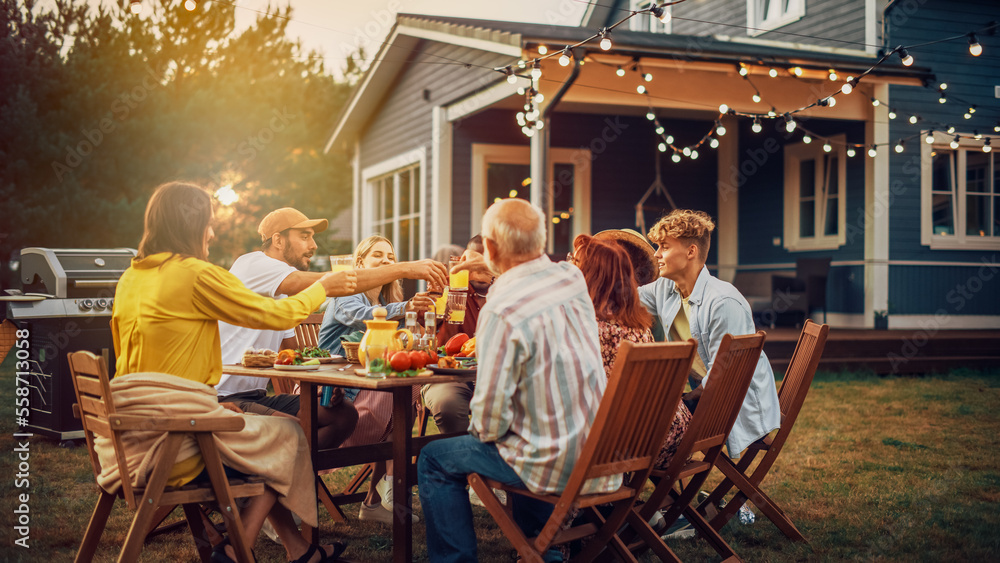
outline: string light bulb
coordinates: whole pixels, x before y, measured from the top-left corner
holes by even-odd
[[[664,127],[662,125],[658,125],[655,130],[658,135],[662,135],[665,131]]]
[[[987,137],[984,142],[982,149],[984,153],[988,153],[991,152],[992,148],[990,144],[990,140],[991,141],[989,137]]]
[[[533,64],[530,75],[531,75],[532,79],[537,80],[541,78],[542,72],[540,66],[540,62],[536,60]]]
[[[538,54],[543,56],[548,53],[548,49],[546,45],[542,44],[540,44],[537,49]]]
[[[895,146],[894,149],[896,153],[903,153],[905,149],[904,146],[904,142],[901,138]]]
[[[762,130],[762,126],[760,122],[759,118],[755,117],[752,124],[751,128],[754,133],[760,133]]]
[[[776,78],[778,75],[778,73],[776,69],[772,68],[770,68],[768,73],[771,78]]]
[[[661,152],[665,152],[667,148],[667,146],[666,144],[661,142],[661,143],[658,144],[658,150]]]
[[[956,130],[957,129],[953,126],[949,126],[947,129],[947,133],[950,134],[954,134]]]
[[[671,157],[671,160],[675,163],[679,163],[681,160],[681,156],[676,152],[674,152]]]
[[[950,148],[954,149],[958,149],[959,147],[960,142],[960,138],[957,134],[949,144]]]
[[[994,127],[994,131],[1000,133],[1000,121],[998,121]]]
[[[905,48],[900,45],[897,49],[897,53],[900,58],[903,65],[908,67],[912,65],[914,61],[913,57],[909,54]]]
[[[187,0],[184,2],[184,6],[187,11],[193,11],[197,8],[197,4],[195,0]]]
[[[916,124],[919,120],[920,119],[919,116],[915,115],[911,115],[911,117],[909,119],[909,123],[912,124]]]
[[[726,114],[730,111],[728,105],[724,103],[720,105],[718,109],[720,114]]]
[[[939,103],[942,104],[946,103],[947,99],[946,92],[942,90],[939,94]]]
[[[983,136],[983,135],[976,130],[974,130],[973,134],[973,138],[976,140],[981,140]]]
[[[947,90],[948,86],[948,84],[943,82],[939,84],[939,89],[942,90]]]
[[[873,158],[877,156],[877,145],[873,144],[868,150],[868,153],[867,153],[869,157]]]
[[[805,134],[802,139],[803,143],[807,144],[811,144],[812,140],[812,138],[810,135],[806,134]]]
[[[835,70],[833,69],[829,69],[828,74],[829,72],[828,76],[830,81],[834,81],[838,80],[838,76]]]
[[[571,60],[565,49],[560,56],[558,62],[561,66],[565,67],[570,64]]]
[[[846,95],[851,94],[857,82],[853,77],[849,77],[845,83],[841,86],[841,92]]]
[[[754,103],[760,103],[761,101],[761,97],[758,93],[754,93],[756,94],[753,94],[752,99]]]
[[[697,150],[691,150],[690,153],[690,157],[692,160],[696,160],[698,158],[699,154]]]
[[[541,93],[537,93],[534,97],[533,99],[536,104],[540,104],[544,102],[544,95]]]
[[[637,86],[637,92],[640,94],[645,94],[647,91],[644,85],[641,84]]]
[[[665,141],[669,144],[673,144],[674,142],[674,137],[671,135],[667,135],[665,139]]]
[[[140,13],[142,9],[141,2],[135,0],[130,3],[129,9],[131,13],[136,15]]]
[[[793,74],[797,77],[801,77],[803,73],[803,71],[801,67],[797,66],[791,69],[792,74]]]
[[[620,77],[623,77],[625,74],[625,70],[620,66],[618,66],[616,71],[616,75]]]
[[[825,142],[823,146],[823,148],[824,152],[828,153],[832,151],[832,146],[829,142]]]
[[[888,117],[891,121],[892,120],[896,119],[897,115],[894,109],[890,108],[888,113]]]
[[[796,124],[794,120],[791,115],[786,113],[784,117],[785,119],[785,125],[786,131],[790,133],[794,131]]]
[[[682,151],[685,157],[686,156],[690,156],[691,154],[691,148],[689,147],[684,147],[684,149]]]
[[[524,95],[526,92],[525,88],[523,86],[517,88],[517,94],[520,95]]]
[[[928,144],[933,144],[935,140],[934,133],[933,129],[926,134],[925,141]]]
[[[720,142],[718,138],[712,137],[710,141],[709,142],[709,146],[714,149],[719,147]]]
[[[522,69],[526,68],[526,61],[523,60],[519,60],[518,63],[517,62],[519,68]]]
[[[983,51],[983,49],[981,45],[978,41],[975,33],[969,33],[969,51],[971,55],[977,57],[981,55]]]
[[[715,129],[716,134],[720,137],[725,135],[726,133],[726,129],[720,122],[716,122],[717,124],[716,131]]]
[[[656,116],[655,115],[652,111],[648,111],[646,115],[647,120],[651,121],[655,120]]]
[[[643,77],[646,82],[651,82],[653,78],[653,76],[652,74],[647,72],[647,73],[644,74]]]
[[[611,49],[613,45],[609,31],[605,30],[602,34],[602,38],[600,41],[599,45],[602,50],[607,51]]]
[[[873,107],[878,107],[881,103],[879,100],[873,97],[872,96],[871,101]]]
[[[854,147],[853,146],[849,147],[848,147],[846,151],[846,155],[849,157],[853,157],[856,155],[856,151]]]
[[[507,66],[504,71],[507,76],[507,82],[510,84],[515,84],[517,81],[517,77],[510,66]]]
[[[748,67],[743,63],[740,63],[739,71],[739,75],[743,77],[746,77],[749,73]]]

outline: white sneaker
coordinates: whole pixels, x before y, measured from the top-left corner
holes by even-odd
[[[386,474],[376,485],[376,490],[380,496],[382,507],[391,513],[393,509],[393,485],[391,477]]]
[[[485,506],[478,495],[471,486],[469,489],[469,499],[471,504],[485,508]],[[505,491],[497,489],[493,489],[494,494],[495,494],[502,505],[507,505],[507,495]]]
[[[389,525],[393,524],[394,515],[393,511],[387,509],[380,504],[372,505],[368,505],[362,501],[359,513],[359,520],[370,521],[374,521]],[[415,514],[411,514],[411,521],[416,524],[421,519]]]

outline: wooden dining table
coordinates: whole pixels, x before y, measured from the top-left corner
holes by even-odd
[[[412,437],[413,412],[412,389],[413,385],[475,381],[474,371],[463,375],[426,375],[406,378],[388,377],[384,379],[376,379],[355,375],[356,364],[325,364],[314,370],[304,371],[287,371],[270,368],[249,368],[238,365],[224,365],[223,372],[228,374],[291,380],[300,384],[300,407],[299,418],[310,447],[314,471],[338,468],[391,459],[394,465],[393,478],[393,562],[408,563],[412,560],[412,488],[416,483],[416,470],[414,458],[423,446],[432,441],[458,434]],[[391,441],[346,448],[319,449],[317,437],[317,389],[322,386],[364,389],[392,393],[393,421],[407,421],[403,424],[393,424]],[[336,495],[331,495],[317,473],[316,481],[318,502],[322,502],[331,513],[338,512]],[[319,543],[318,530],[304,525],[303,531],[307,540],[315,544]]]

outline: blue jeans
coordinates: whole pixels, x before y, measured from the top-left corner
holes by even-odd
[[[434,563],[477,562],[477,548],[472,511],[467,492],[467,476],[473,472],[516,488],[526,488],[520,478],[500,455],[495,444],[482,442],[470,435],[433,441],[421,450],[418,463],[418,490],[426,522],[428,557]],[[514,520],[529,538],[537,535],[555,508],[550,504],[511,493],[508,498],[512,505]],[[550,550],[545,556],[545,561],[562,561],[559,550]]]

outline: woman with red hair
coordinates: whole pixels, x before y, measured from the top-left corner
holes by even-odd
[[[646,343],[654,341],[651,329],[654,317],[641,305],[632,264],[627,253],[618,244],[601,240],[588,235],[578,235],[574,241],[574,250],[568,257],[583,273],[597,316],[602,355],[606,374],[610,378],[620,343],[625,340],[637,343]],[[685,404],[679,403],[669,434],[662,447],[656,463],[656,467],[666,467],[689,424],[691,415]]]

